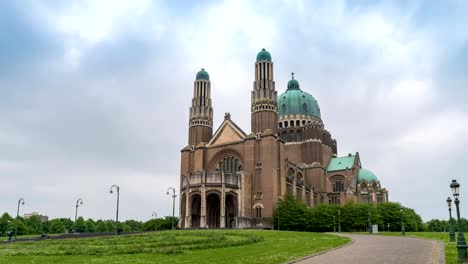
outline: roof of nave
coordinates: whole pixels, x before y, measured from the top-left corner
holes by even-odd
[[[342,171],[347,169],[351,169],[354,165],[355,163],[356,155],[347,155],[349,156],[340,157],[336,157],[331,159],[327,167],[327,172],[338,171]]]

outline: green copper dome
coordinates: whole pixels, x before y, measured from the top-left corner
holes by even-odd
[[[299,82],[293,78],[288,82],[288,87],[286,91],[279,96],[278,101],[278,112],[279,116],[283,116],[293,114],[293,115],[300,114],[318,117],[321,118],[320,108],[317,102],[313,96],[308,93],[301,90],[300,87]]]
[[[358,174],[358,183],[362,182],[363,181],[368,182],[366,183],[371,183],[372,181],[379,182],[379,181],[376,175],[372,172],[366,169],[360,168]]]
[[[197,74],[196,76],[196,80],[200,80],[202,79],[210,81],[209,80],[209,74],[205,71],[206,70],[202,68]]]
[[[262,60],[266,60],[271,61],[271,57],[270,53],[263,48],[257,55],[256,60],[257,62]]]

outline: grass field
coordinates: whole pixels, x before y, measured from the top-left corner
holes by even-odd
[[[408,236],[427,239],[438,240],[443,242],[445,246],[445,252],[446,264],[454,264],[458,263],[457,260],[458,255],[457,254],[456,242],[449,242],[449,235],[448,233],[436,232],[406,232],[407,237]],[[401,232],[379,232],[379,236],[380,235],[401,236]]]
[[[33,242],[21,242],[5,244],[0,244],[0,263],[282,263],[348,243],[350,239],[331,235],[303,232],[296,232],[260,230],[205,230],[201,231],[191,230],[189,231],[171,231],[114,237],[89,238],[60,240],[48,240]]]

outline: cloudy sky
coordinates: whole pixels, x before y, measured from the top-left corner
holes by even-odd
[[[366,1],[192,1],[111,0],[107,1],[0,1],[0,213],[16,214],[17,199],[22,196],[26,201],[21,213],[36,211],[54,217],[73,217],[76,198],[84,198],[79,214],[86,217],[112,219],[115,211],[115,195],[109,194],[110,185],[117,184],[121,187],[121,218],[147,220],[155,210],[160,216],[170,214],[172,202],[166,191],[169,186],[178,188],[180,169],[180,151],[187,143],[188,112],[195,74],[202,66],[210,73],[216,130],[226,111],[248,133],[250,128],[250,99],[256,54],[262,47],[270,51],[274,62],[277,90],[284,91],[292,70],[304,90],[312,94],[319,102],[326,127],[338,141],[339,155],[359,152],[363,166],[375,172],[390,192],[390,198],[416,210],[425,220],[447,217],[445,199],[450,194],[449,183],[455,177],[462,185],[462,213],[468,214],[468,76],[468,3],[464,1],[387,1],[370,3]]]

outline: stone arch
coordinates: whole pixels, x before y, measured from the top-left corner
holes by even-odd
[[[199,193],[195,193],[191,195],[190,194],[191,223],[191,228],[200,228],[201,210],[201,194]]]
[[[242,168],[243,161],[241,153],[240,153],[236,150],[231,148],[227,148],[219,151],[212,157],[208,165],[209,170],[213,170],[212,171],[216,170],[218,163],[221,160],[225,157],[229,156],[233,156],[233,157],[238,159],[240,163],[239,164],[240,168]]]
[[[225,202],[225,220],[226,222],[225,227],[228,228],[235,228],[236,226],[236,219],[238,216],[238,198],[237,194],[231,192],[227,192],[229,193],[226,193]]]
[[[206,211],[207,227],[212,229],[216,228],[220,228],[220,221],[221,201],[220,196],[218,192],[209,192],[211,193],[207,193],[206,200]]]

